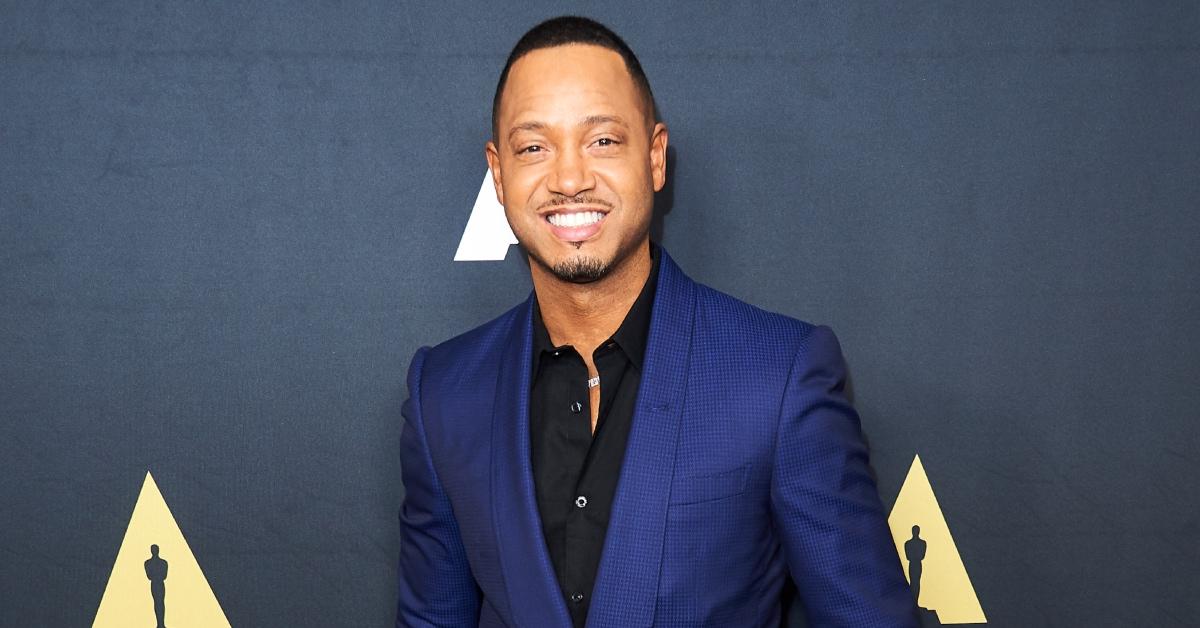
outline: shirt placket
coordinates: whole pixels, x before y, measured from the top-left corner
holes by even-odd
[[[569,390],[570,400],[566,409],[571,456],[578,462],[580,472],[576,480],[566,527],[565,567],[567,588],[566,593],[567,601],[573,615],[580,613],[586,606],[581,548],[590,534],[585,513],[587,498],[585,493],[587,472],[586,461],[592,441],[590,407],[586,383],[587,370],[582,358],[576,352],[571,358],[571,372]]]

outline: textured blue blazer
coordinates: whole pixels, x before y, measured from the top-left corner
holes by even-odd
[[[813,626],[916,626],[915,610],[869,467],[857,415],[844,396],[844,363],[835,335],[829,330],[756,308],[688,279],[663,250],[639,394],[588,617],[590,627],[695,626],[748,627],[780,625],[780,591],[790,574]],[[543,537],[531,473],[529,413],[533,297],[489,323],[434,347],[419,349],[410,365],[401,448],[405,500],[400,514],[401,535],[398,626],[571,627]]]

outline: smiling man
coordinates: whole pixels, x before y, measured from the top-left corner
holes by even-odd
[[[506,216],[530,262],[533,292],[525,302],[475,330],[416,353],[410,368],[401,451],[405,499],[402,511],[398,626],[622,627],[639,626],[778,626],[781,591],[790,575],[813,626],[916,626],[913,604],[873,481],[856,414],[844,395],[844,363],[832,331],[756,308],[690,280],[649,236],[654,194],[665,185],[668,129],[658,118],[650,85],[631,49],[609,29],[586,18],[562,17],[539,24],[522,37],[508,58],[493,100],[493,138],[484,148]]]

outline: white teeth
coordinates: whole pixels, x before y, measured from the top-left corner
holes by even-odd
[[[591,211],[589,212],[557,213],[549,215],[548,220],[552,225],[560,227],[578,227],[590,225],[600,221],[603,217],[602,212]]]

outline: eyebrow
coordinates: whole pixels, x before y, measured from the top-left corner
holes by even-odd
[[[625,122],[620,116],[599,114],[586,116],[582,118],[577,122],[577,126],[584,127],[598,126],[602,124],[611,123],[628,128]],[[536,121],[527,121],[515,125],[509,130],[508,137],[510,142],[513,135],[520,131],[530,131],[532,132],[543,131],[549,126],[545,123]]]
[[[621,117],[613,115],[589,115],[579,121],[578,126],[595,126],[607,123],[613,123],[622,126],[627,126]]]

